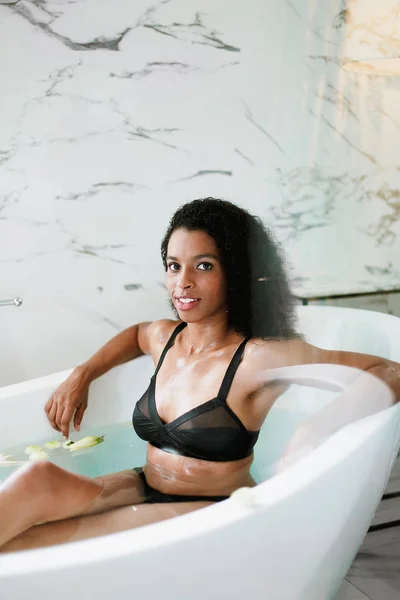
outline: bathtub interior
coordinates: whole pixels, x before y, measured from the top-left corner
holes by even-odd
[[[364,353],[378,356],[400,362],[400,319],[383,313],[339,307],[319,306],[297,306],[298,329],[309,343],[322,348]],[[267,418],[261,431],[259,444],[262,449],[261,455],[255,454],[254,471],[257,479],[264,480],[274,474],[275,468],[290,436],[299,424],[331,402],[336,397],[337,392],[296,385],[292,385],[276,402]],[[282,420],[286,424],[283,429],[276,426]]]
[[[76,440],[87,435],[100,435],[104,433],[104,426],[119,423],[126,425],[131,434],[129,438],[129,455],[122,457],[116,455],[114,463],[112,452],[107,456],[106,465],[99,465],[99,474],[144,465],[146,456],[146,443],[137,436],[131,425],[132,406],[146,388],[153,369],[151,361],[148,357],[142,357],[129,364],[118,367],[92,384],[89,399],[89,404],[79,434],[71,429],[70,438]],[[70,372],[66,371],[50,378],[44,378],[0,389],[0,404],[2,415],[0,426],[0,452],[15,454],[14,448],[56,439],[62,440],[62,435],[51,428],[44,413],[43,407],[54,389]],[[310,414],[300,408],[280,407],[279,402],[271,411],[262,428],[256,448],[252,473],[258,483],[274,475],[277,461],[298,424]],[[93,475],[93,461],[103,454],[103,448],[93,448],[80,463],[78,473]],[[321,397],[321,401],[334,394],[320,390],[315,395]],[[2,468],[0,472],[0,481],[4,479],[12,470]],[[304,388],[294,385],[300,395],[304,392]]]
[[[310,343],[328,349],[332,348],[369,353],[400,360],[400,320],[384,314],[343,308],[321,307],[298,307],[298,328]],[[29,444],[42,439],[55,439],[62,436],[52,430],[43,412],[43,408],[52,391],[70,372],[66,371],[20,384],[0,388],[0,399],[3,416],[0,423],[1,443],[0,452],[19,444]],[[258,482],[270,478],[275,472],[276,465],[287,443],[298,424],[323,407],[335,397],[337,392],[296,385],[292,385],[289,390],[278,399],[267,418],[261,431],[252,468],[252,474]],[[134,403],[146,388],[154,368],[149,357],[143,357],[116,368],[93,383],[90,388],[89,405],[84,418],[82,433],[70,436],[74,439],[82,437],[87,429],[99,428],[99,435],[102,426],[112,423],[130,422]],[[146,444],[132,432],[132,467],[142,465],[145,460]]]

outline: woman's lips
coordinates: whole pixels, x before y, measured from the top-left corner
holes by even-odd
[[[178,309],[182,311],[187,311],[192,309],[196,307],[200,301],[200,299],[196,298],[188,298],[183,300],[183,301],[179,298],[175,297],[175,304]]]

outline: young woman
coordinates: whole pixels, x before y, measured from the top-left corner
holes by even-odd
[[[258,377],[261,371],[298,364],[331,363],[347,365],[371,372],[387,382],[398,397],[400,393],[399,365],[375,356],[319,349],[308,344],[296,333],[294,326],[294,307],[280,249],[261,222],[244,210],[226,201],[208,198],[187,203],[174,214],[162,243],[161,251],[169,297],[177,319],[136,324],[117,335],[84,364],[78,367],[54,393],[46,405],[46,413],[53,427],[68,438],[71,419],[78,431],[87,405],[90,382],[114,367],[144,354],[151,354],[156,369],[148,389],[134,406],[133,426],[138,435],[148,441],[146,465],[131,470],[92,479],[70,473],[48,462],[36,462],[19,470],[0,487],[0,547],[2,552],[48,545],[124,530],[189,512],[226,498],[239,487],[256,485],[249,473],[258,433],[271,407],[285,387]]]

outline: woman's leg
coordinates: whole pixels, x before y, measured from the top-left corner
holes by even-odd
[[[68,472],[47,461],[39,461],[23,467],[10,476],[0,487],[0,548],[9,540],[36,524],[64,519],[84,514],[92,514],[108,510],[115,507],[143,502],[143,484],[138,474],[133,471],[125,471],[100,477],[93,479]]]
[[[132,529],[148,524],[161,521],[205,507],[214,503],[207,501],[192,501],[188,502],[149,504],[141,504],[137,506],[122,507],[104,513],[78,517],[54,523],[47,523],[33,527],[11,540],[1,548],[0,552],[11,552],[71,542]]]

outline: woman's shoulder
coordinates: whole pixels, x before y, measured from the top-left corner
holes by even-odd
[[[300,358],[304,355],[304,346],[308,346],[302,339],[273,339],[251,338],[246,345],[243,361],[242,372],[242,378],[246,383],[246,392],[247,396],[257,394],[262,390],[266,390],[266,383],[270,381],[270,375],[268,371],[296,364],[304,363],[304,359]],[[274,398],[284,391],[284,387],[279,388],[275,386]],[[270,392],[265,391],[266,395]]]
[[[299,338],[287,339],[275,339],[251,338],[246,346],[245,355],[246,360],[255,370],[281,367],[296,363],[300,358],[308,346],[306,342]]]
[[[148,336],[150,345],[165,345],[168,341],[173,332],[178,325],[183,322],[178,320],[166,319],[163,319],[151,322],[148,328]]]

